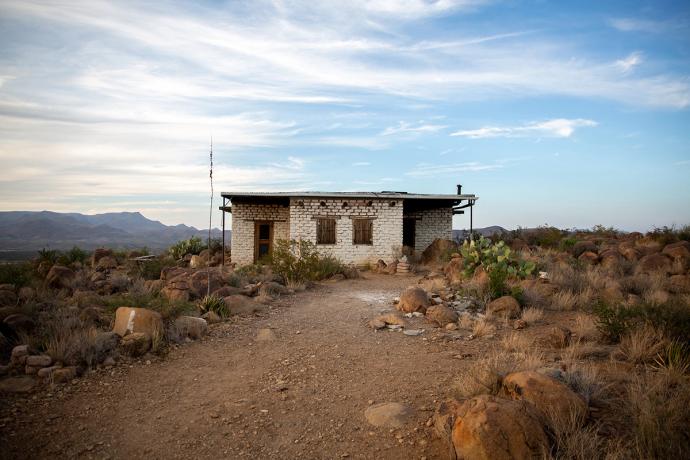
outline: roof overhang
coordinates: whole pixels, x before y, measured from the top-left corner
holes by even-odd
[[[466,201],[478,201],[478,196],[471,194],[424,194],[400,192],[387,192],[382,192],[221,192],[221,197],[232,200],[236,198],[247,199],[275,198],[277,199],[302,198],[321,199],[319,198],[344,199],[379,199],[386,200],[390,199],[413,200],[429,200],[459,202]]]

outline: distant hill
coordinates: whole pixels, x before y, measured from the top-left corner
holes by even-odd
[[[150,220],[138,212],[122,212],[88,215],[72,213],[14,211],[12,212],[0,212],[0,251],[6,252],[15,251],[32,251],[47,247],[54,249],[69,249],[75,245],[88,250],[103,246],[126,249],[146,247],[152,250],[158,250],[166,248],[180,240],[196,236],[203,238],[207,237],[207,230],[201,230],[185,225],[167,226],[158,221]],[[212,238],[220,238],[222,232],[218,229],[212,229]],[[226,229],[226,237],[229,245],[230,231]]]
[[[490,227],[478,228],[473,229],[473,232],[481,235],[487,237],[497,234],[501,234],[508,233],[508,230],[500,226],[488,226]],[[453,230],[453,239],[456,241],[461,241],[465,239],[469,236],[469,229],[465,229],[461,230]]]

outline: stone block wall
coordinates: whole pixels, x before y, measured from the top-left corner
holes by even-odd
[[[232,210],[231,261],[239,266],[254,263],[254,235],[256,221],[274,221],[273,242],[279,239],[289,239],[289,207],[277,204],[262,204],[232,203]]]
[[[437,238],[452,239],[452,218],[453,216],[451,207],[445,207],[426,210],[421,210],[405,213],[405,217],[412,217],[416,219],[415,230],[415,251],[420,252],[424,250]]]
[[[336,219],[336,245],[316,245],[320,253],[333,255],[345,263],[360,263],[375,262],[379,259],[384,259],[387,263],[395,258],[402,245],[402,217],[403,209],[402,200],[324,199],[312,199],[292,198],[290,203],[289,232],[292,239],[308,240],[316,244],[317,218],[328,217]],[[354,218],[373,218],[373,245],[353,245],[353,222]]]

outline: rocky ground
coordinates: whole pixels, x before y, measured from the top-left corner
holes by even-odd
[[[174,349],[164,359],[151,357],[94,372],[67,385],[48,386],[26,398],[3,399],[1,421],[3,458],[47,458],[55,456],[93,458],[216,458],[220,456],[255,458],[438,458],[446,448],[427,425],[439,401],[446,396],[455,370],[483,352],[483,340],[465,341],[461,332],[436,329],[423,318],[410,319],[426,332],[414,337],[391,331],[374,331],[366,324],[375,314],[392,309],[392,301],[406,286],[418,283],[415,276],[391,276],[367,274],[365,279],[321,283],[316,289],[283,298],[261,317],[237,317],[231,322],[213,326],[206,339]],[[400,402],[413,408],[399,428],[375,427],[365,420],[365,409],[382,402]]]

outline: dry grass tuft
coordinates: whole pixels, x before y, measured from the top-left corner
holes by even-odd
[[[501,340],[501,344],[504,349],[509,352],[524,352],[528,351],[531,347],[531,342],[525,335],[513,332],[506,336]]]
[[[488,318],[483,318],[474,322],[472,329],[472,334],[477,338],[489,336],[495,333],[496,329],[495,325],[491,323]]]
[[[575,309],[578,303],[578,296],[570,290],[563,290],[558,292],[553,296],[552,303],[551,307],[556,310],[566,311],[570,311]]]
[[[662,372],[647,370],[644,374],[635,378],[626,386],[627,402],[626,407],[633,426],[633,440],[635,453],[638,458],[690,458],[690,438],[687,434],[687,428],[690,424],[690,382],[687,377],[679,381]]]
[[[563,360],[569,363],[574,363],[582,359],[605,356],[606,352],[605,348],[594,343],[581,341],[573,341],[565,348],[564,348],[562,356]]]
[[[669,299],[669,295],[667,291],[658,289],[656,290],[647,291],[643,293],[643,300],[647,303],[654,305],[661,305],[666,303]]]
[[[467,398],[482,394],[497,394],[501,387],[503,378],[510,373],[523,370],[534,370],[544,366],[544,356],[533,351],[520,353],[507,353],[501,350],[494,350],[470,366],[463,368],[455,380],[453,385],[456,395],[460,398]]]
[[[637,364],[652,362],[657,356],[666,346],[668,342],[664,336],[663,332],[648,325],[646,325],[630,331],[623,336],[614,356],[619,359],[628,361]]]
[[[465,329],[472,329],[474,326],[475,321],[469,313],[465,313],[460,316],[458,323],[460,328]]]
[[[596,341],[600,334],[595,319],[591,314],[579,313],[576,317],[573,331],[579,341]]]
[[[305,290],[306,290],[306,284],[303,282],[295,280],[289,279],[288,279],[286,283],[286,287],[289,289],[293,290],[295,292],[301,292]]]
[[[542,309],[531,307],[522,310],[521,318],[525,323],[529,324],[533,324],[538,322],[542,320],[544,316],[544,313]]]

